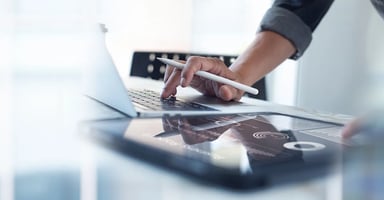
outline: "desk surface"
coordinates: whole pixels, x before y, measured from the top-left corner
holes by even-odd
[[[285,197],[293,197],[297,199],[326,199],[331,196],[336,198],[341,194],[327,188],[340,188],[340,182],[336,173],[324,178],[298,183],[289,184],[246,193],[233,192],[197,183],[184,177],[175,175],[139,161],[125,157],[91,143],[78,136],[77,123],[80,115],[84,109],[79,102],[79,85],[81,81],[80,77],[75,75],[42,75],[34,76],[17,74],[6,80],[2,79],[0,84],[2,91],[0,106],[2,111],[0,117],[1,122],[0,159],[0,198],[4,200],[17,199],[109,199],[199,199],[203,194],[205,198],[214,199],[275,199]],[[261,105],[267,106],[269,103],[257,101]]]

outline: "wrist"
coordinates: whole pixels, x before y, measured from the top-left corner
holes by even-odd
[[[239,83],[240,82],[247,85],[251,85],[263,77],[292,55],[296,50],[292,43],[288,40],[282,36],[276,33],[268,31],[258,33],[254,40],[250,45],[238,58],[229,68],[237,75]]]

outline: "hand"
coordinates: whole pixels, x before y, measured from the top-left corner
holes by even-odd
[[[344,139],[348,139],[358,134],[363,134],[363,138],[364,137],[373,142],[377,142],[375,141],[383,137],[384,129],[384,111],[382,110],[376,110],[378,111],[368,113],[353,120],[343,128],[341,132]]]
[[[192,56],[186,61],[186,66],[182,71],[172,66],[167,66],[165,75],[164,79],[165,85],[161,95],[162,98],[167,98],[172,95],[176,95],[178,86],[186,87],[190,86],[194,88],[198,91],[205,95],[210,96],[215,96],[223,100],[228,101],[234,100],[236,101],[240,100],[244,92],[233,87],[228,85],[223,84],[197,76],[194,76],[195,72],[200,70],[209,72],[235,81],[239,81],[240,79],[239,75],[229,69],[220,59],[214,58]]]
[[[348,139],[355,135],[360,129],[359,127],[361,126],[362,120],[361,118],[358,118],[351,121],[351,122],[345,125],[341,132],[342,138],[344,139]]]

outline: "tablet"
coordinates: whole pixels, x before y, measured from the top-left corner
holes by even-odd
[[[235,189],[255,189],[260,187],[321,176],[327,173],[338,159],[342,152],[354,145],[341,140],[340,133],[342,125],[338,124],[307,119],[275,113],[246,113],[242,114],[212,115],[208,116],[165,116],[157,118],[126,118],[96,121],[89,121],[82,124],[82,133],[86,133],[87,136],[125,155],[137,158],[163,168],[170,169],[172,173],[182,174],[204,183],[222,186]]]

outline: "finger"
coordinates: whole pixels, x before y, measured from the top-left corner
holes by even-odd
[[[181,78],[182,76],[180,85],[184,87],[188,87],[193,79],[195,73],[200,70],[205,71],[209,71],[212,69],[210,68],[216,67],[213,63],[210,58],[196,56],[192,56],[188,58],[186,65],[182,72],[181,76]]]
[[[175,68],[171,74],[165,84],[163,90],[161,94],[161,98],[167,98],[172,95],[176,95],[177,91],[176,89],[180,82],[180,77],[181,71]]]
[[[186,66],[182,72],[181,77],[182,77],[180,85],[184,87],[188,86],[191,82],[193,79],[195,73],[200,70],[202,71],[206,71],[220,76],[233,80],[236,78],[233,72],[231,72],[228,68],[220,59],[214,58],[201,57],[195,56],[191,56],[187,61]]]
[[[241,99],[242,93],[242,92],[237,89],[232,87],[232,86],[225,85],[221,85],[218,90],[217,96],[225,101],[239,101]]]
[[[164,82],[168,82],[166,81],[168,80],[170,76],[173,72],[175,68],[174,66],[168,65],[167,64],[166,69],[164,76]],[[177,62],[184,63],[187,61],[181,60],[177,60]]]
[[[348,124],[344,126],[341,132],[342,132],[342,138],[345,139],[351,138],[352,136],[356,134],[359,129],[359,128],[361,124],[361,123],[360,119],[356,119],[354,120]]]
[[[169,65],[168,66],[167,64],[166,69],[164,76],[164,82],[165,84],[168,80],[174,69],[174,67]]]
[[[225,101],[230,101],[234,100],[236,101],[240,100],[241,96],[240,98],[239,95],[240,91],[235,88],[232,87],[227,85],[218,83],[214,81],[210,81],[212,82],[210,83],[213,90],[215,96]]]
[[[181,79],[180,84],[182,87],[186,87],[190,85],[195,73],[200,70],[200,59],[203,59],[200,57],[194,56],[190,56],[192,57],[189,57],[183,70],[181,74]]]

